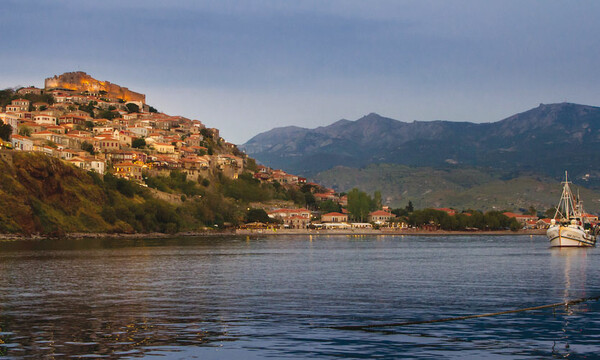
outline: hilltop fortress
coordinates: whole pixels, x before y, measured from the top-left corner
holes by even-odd
[[[95,93],[106,92],[107,96],[124,100],[125,101],[139,101],[145,104],[145,95],[140,93],[134,92],[125,87],[120,86],[106,81],[100,81],[93,78],[85,72],[77,71],[79,72],[68,72],[61,75],[45,79],[45,89],[47,90],[59,88],[82,92],[87,91],[91,93]]]

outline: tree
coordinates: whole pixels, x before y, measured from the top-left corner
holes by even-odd
[[[357,220],[364,221],[367,217],[371,208],[372,204],[372,200],[366,193],[354,188],[348,194],[348,211],[352,214],[353,218]]]
[[[6,141],[9,141],[11,135],[13,130],[11,125],[2,123],[0,121],[0,139],[2,139]]]
[[[409,200],[408,204],[405,209],[408,213],[412,213],[414,211],[414,207],[412,201]]]
[[[204,139],[212,138],[212,134],[207,130],[209,129],[203,128],[200,131],[200,132]]]
[[[255,159],[249,157],[246,159],[245,168],[248,170],[254,172],[256,172],[258,168],[256,163]]]
[[[56,143],[50,140],[46,140],[45,144],[50,147],[56,149],[58,147]]]
[[[94,110],[95,106],[94,101],[90,101],[87,105],[80,105],[78,109],[82,111],[88,112],[93,119],[95,115],[94,112]]]
[[[537,211],[533,205],[531,206],[530,206],[528,210],[529,214],[535,216],[537,215]]]
[[[23,126],[18,130],[19,135],[28,137],[30,136],[32,131],[30,130],[32,129],[27,126]]]
[[[271,222],[271,219],[265,211],[265,210],[258,208],[257,209],[253,208],[247,211],[246,216],[246,221],[247,223],[254,222],[259,222],[266,223]]]
[[[404,208],[397,208],[392,210],[392,214],[396,215],[396,217],[401,217],[406,216],[410,213]]]
[[[138,113],[140,110],[139,106],[133,103],[128,103],[124,106],[127,108],[128,113]]]
[[[84,141],[81,146],[81,149],[88,152],[92,155],[96,154],[95,153],[94,150],[94,146],[90,143],[86,141]]]
[[[3,107],[10,103],[13,98],[13,96],[15,92],[13,89],[7,88],[8,89],[1,90],[0,93],[0,107]]]
[[[380,191],[378,189],[376,192],[375,190],[373,201],[373,210],[377,210],[382,208],[382,196]]]
[[[305,199],[305,203],[308,208],[314,209],[316,206],[316,200],[314,196],[310,191],[306,192],[303,191]]]
[[[98,116],[99,118],[103,118],[108,120],[112,120],[117,117],[119,116],[119,114],[115,112],[107,110],[104,110],[100,112]]]
[[[341,207],[338,203],[331,200],[324,200],[326,201],[319,202],[318,205],[318,209],[324,213],[337,212],[341,212]],[[313,197],[314,200],[314,194],[312,197]]]
[[[141,138],[135,138],[132,142],[132,147],[135,148],[143,148],[147,145],[145,139]]]

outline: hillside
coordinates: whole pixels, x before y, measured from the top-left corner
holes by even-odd
[[[279,128],[257,135],[241,146],[247,153],[266,165],[307,176],[313,176],[322,171],[338,166],[360,168],[370,164],[387,163],[414,166],[442,167],[450,165],[485,167],[505,172],[526,172],[543,174],[558,180],[567,169],[575,178],[580,179],[587,175],[586,187],[600,188],[600,172],[594,164],[600,162],[600,108],[568,103],[542,105],[498,122],[479,124],[464,122],[435,121],[425,122],[418,121],[407,123],[373,114],[368,115],[355,121],[342,120],[328,126],[311,129],[293,127]]]
[[[201,198],[192,199],[173,204],[155,198],[149,189],[133,182],[110,175],[100,176],[92,172],[85,171],[59,160],[42,154],[10,151],[1,151],[0,159],[0,233],[15,233],[30,234],[37,233],[58,235],[62,233],[81,232],[119,233],[144,232],[162,232],[171,233],[179,231],[202,230],[205,226],[226,221],[234,222],[243,217],[243,213],[232,199],[228,199],[219,194],[204,190]]]
[[[250,203],[275,201],[291,203],[300,206],[306,205],[304,194],[295,188],[263,183],[253,178],[250,173],[241,174],[238,179],[230,179],[219,172],[199,182],[188,179],[185,173],[172,170],[168,175],[148,176],[145,180],[145,184],[116,177],[108,173],[103,176],[91,171],[86,171],[61,160],[40,153],[0,150],[0,233],[59,235],[65,233],[143,233],[154,232],[169,233],[213,230],[236,225],[248,220],[253,213]]]
[[[344,167],[338,167],[320,173],[315,177],[318,182],[343,192],[357,187],[369,193],[379,190],[383,195],[383,201],[393,207],[405,207],[410,199],[416,208],[437,207],[452,207],[457,209],[500,210],[506,209],[511,210],[528,209],[531,205],[541,212],[556,205],[562,188],[559,182],[547,176],[525,175],[516,176],[509,173],[485,169],[462,167],[448,167],[436,169],[425,167],[419,168],[393,164],[374,164],[360,169]],[[578,187],[587,211],[600,212],[600,193],[583,187]]]

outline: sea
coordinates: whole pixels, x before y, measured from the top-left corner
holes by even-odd
[[[600,251],[596,249],[550,249],[544,236],[344,236],[293,235],[287,236],[221,236],[148,239],[63,239],[0,241],[0,357],[12,359],[68,358],[229,359],[596,359],[600,358]]]

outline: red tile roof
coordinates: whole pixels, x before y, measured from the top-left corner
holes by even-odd
[[[321,216],[335,216],[346,217],[347,215],[341,213],[335,212],[331,212],[323,215]]]
[[[375,216],[395,216],[392,213],[381,210],[377,210],[377,211],[372,212],[368,215]]]

